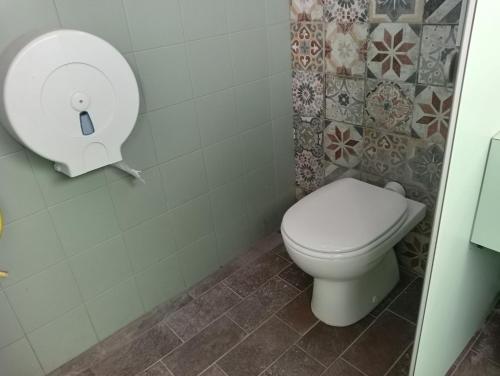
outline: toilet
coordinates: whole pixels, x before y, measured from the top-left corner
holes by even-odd
[[[313,293],[311,307],[315,316],[324,323],[334,326],[348,326],[362,319],[380,303],[396,285],[399,279],[399,270],[393,247],[425,217],[425,205],[404,197],[404,189],[397,183],[389,183],[384,189],[352,178],[344,178],[326,185],[297,202],[284,215],[281,226],[281,230],[285,246],[290,256],[299,267],[314,278]]]

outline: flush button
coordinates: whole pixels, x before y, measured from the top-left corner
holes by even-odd
[[[79,112],[81,112],[87,110],[90,105],[90,97],[84,93],[78,92],[74,94],[73,95],[71,99],[71,104],[73,108],[74,109]]]

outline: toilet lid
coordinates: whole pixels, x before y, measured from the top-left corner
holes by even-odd
[[[321,188],[302,199],[289,209],[284,216],[282,224],[282,231],[294,242],[305,248],[321,252],[330,252],[340,253],[358,250],[371,244],[398,225],[400,225],[402,217],[406,215],[408,204],[406,198],[394,192],[381,188],[351,178],[347,178],[336,181]]]

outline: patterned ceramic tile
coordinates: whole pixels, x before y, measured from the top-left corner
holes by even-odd
[[[310,151],[305,150],[300,153],[296,154],[295,158],[296,164],[296,184],[306,194],[315,190],[321,186],[323,179],[323,174],[322,158],[319,158],[313,155]]]
[[[352,76],[364,76],[366,65],[366,60],[368,29],[368,24],[354,24],[350,29],[346,31],[335,23],[329,23],[327,27],[325,43],[325,52],[326,70],[339,75]]]
[[[405,183],[404,185],[406,192],[406,196],[411,199],[422,203],[426,205],[428,212],[429,213],[433,212],[436,204],[437,196],[437,192],[432,192],[426,189],[419,185],[409,183]]]
[[[383,23],[374,27],[370,35],[370,40],[367,59],[369,76],[383,79],[387,79],[399,81],[414,81],[417,68],[418,58],[419,40],[420,26],[407,24],[395,23]]]
[[[424,0],[370,0],[369,17],[370,22],[374,23],[385,22],[397,22],[420,23],[421,24],[424,10]]]
[[[326,74],[326,117],[329,119],[351,123],[357,125],[361,125],[363,120],[364,86],[364,80],[360,79],[350,79],[335,76],[331,74]]]
[[[444,156],[444,149],[442,144],[434,144],[423,141],[413,139],[409,148],[408,147],[407,178],[409,182],[420,185],[427,190],[431,192],[437,192],[440,181]]]
[[[428,236],[420,234],[416,232],[410,232],[402,241],[395,246],[395,249],[400,263],[409,269],[419,274],[423,274],[425,272],[425,268],[428,256],[428,252],[430,240]]]
[[[417,86],[414,111],[412,128],[414,132],[419,138],[431,140],[442,143],[446,142],[453,98],[453,90],[443,87],[427,86]]]
[[[293,71],[292,76],[292,84],[293,106],[294,113],[304,116],[320,117],[323,112],[324,100],[324,80],[322,74],[302,71]]]
[[[326,22],[334,22],[346,31],[352,27],[356,23],[368,23],[368,0],[324,0],[324,17]]]
[[[366,172],[386,178],[390,178],[398,180],[402,180],[405,174],[405,167],[409,140],[407,137],[366,128],[364,132],[364,141],[363,154],[361,164],[361,169]]]
[[[350,177],[352,178],[359,179],[361,174],[360,172],[356,170],[343,167],[335,164],[326,159],[325,158],[324,165],[324,184],[327,184],[339,179]]]
[[[411,131],[411,121],[412,117],[415,86],[411,84],[399,83],[387,81],[367,80],[367,89],[365,107],[365,125],[370,127],[379,128],[384,128],[390,131],[410,135]]]
[[[291,31],[292,69],[313,71],[318,72],[322,72],[324,67],[323,46],[323,41],[324,37],[323,32],[323,24],[321,23],[300,22],[292,24]]]
[[[290,10],[291,16],[291,21],[317,21],[322,20],[323,14],[323,0],[291,0]]]
[[[462,4],[462,0],[427,0],[425,4],[424,13],[424,23],[435,24],[440,23],[449,24],[458,23],[460,19]]]
[[[348,168],[355,168],[360,162],[363,150],[363,128],[333,121],[327,123],[327,126],[324,132],[324,151],[327,158],[332,163]]]
[[[444,67],[447,56],[456,50],[457,26],[445,25],[424,25],[422,33],[422,41],[420,61],[418,77],[418,82],[423,84],[438,85],[444,86],[450,84],[446,79]]]
[[[315,157],[323,157],[323,132],[324,126],[322,120],[318,118],[295,116],[294,117],[294,131],[295,151],[298,155],[304,150],[310,151]]]

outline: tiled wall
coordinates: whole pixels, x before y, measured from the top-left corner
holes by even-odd
[[[324,184],[349,175],[381,186],[392,179],[404,185],[410,198],[423,202],[428,206],[427,218],[396,247],[401,264],[419,273],[424,271],[435,202],[439,182],[451,108],[453,83],[446,80],[444,66],[447,55],[457,50],[457,36],[462,2],[458,0],[396,0],[392,1],[360,0],[291,0],[291,42],[293,77],[292,82],[293,98],[297,193],[299,197],[312,191]]]
[[[142,91],[141,114],[134,131],[124,148],[125,159],[131,166],[143,169],[147,184],[142,186],[108,167],[72,180],[56,173],[50,163],[22,148],[0,128],[0,206],[7,222],[4,235],[0,242],[0,265],[10,271],[10,276],[0,283],[0,375],[5,376],[36,376],[50,371],[153,307],[182,291],[223,264],[279,223],[281,212],[294,200],[294,181],[289,48],[289,8],[286,0],[0,0],[0,51],[16,37],[28,31],[61,27],[85,30],[107,39],[124,54],[136,72]]]

